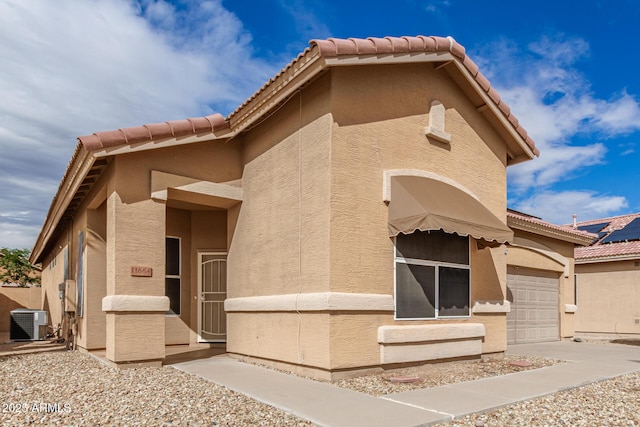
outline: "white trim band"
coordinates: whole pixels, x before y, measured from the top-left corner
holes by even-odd
[[[482,338],[485,336],[485,328],[484,324],[478,323],[467,323],[463,324],[420,325],[394,326],[380,326],[378,329],[378,342],[382,344],[400,344],[435,341],[461,340],[465,339]]]
[[[330,292],[323,293],[309,293],[231,298],[224,301],[225,312],[264,312],[287,311],[385,311],[394,312],[393,296],[382,294],[365,294]]]
[[[102,311],[107,312],[165,312],[169,310],[170,304],[169,298],[165,296],[127,295],[112,295],[102,298]]]

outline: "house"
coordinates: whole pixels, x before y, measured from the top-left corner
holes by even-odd
[[[60,318],[59,285],[70,302],[65,310],[76,312],[79,348],[86,350],[105,349],[107,359],[117,365],[162,363],[166,345],[224,341],[229,354],[327,380],[383,367],[459,358],[501,356],[506,349],[507,261],[504,244],[513,241],[513,231],[506,226],[506,167],[537,157],[535,144],[459,43],[449,37],[417,37],[317,40],[226,118],[218,115],[126,128],[81,137],[34,247],[31,261],[43,263],[43,303],[53,319]]]
[[[536,217],[512,210],[507,211],[507,224],[514,232],[514,238],[507,250],[507,299],[510,303],[510,310],[507,316],[507,344],[514,344],[550,341],[573,337],[575,332],[574,323],[578,308],[575,303],[574,284],[574,251],[590,244],[596,235],[568,226],[562,226],[551,224]]]
[[[577,334],[584,336],[623,337],[640,336],[640,213],[631,214],[575,223],[575,227],[580,230],[584,230],[597,234],[589,246],[575,249],[576,270],[576,302],[578,306],[575,329]]]

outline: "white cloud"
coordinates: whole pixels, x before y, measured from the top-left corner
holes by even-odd
[[[209,114],[213,110],[228,113],[263,84],[279,67],[254,57],[249,34],[238,19],[223,7],[220,0],[200,2],[195,0],[182,1],[179,9],[162,0],[133,2],[127,0],[61,1],[7,0],[0,2],[0,41],[0,150],[0,205],[0,212],[31,212],[21,216],[21,226],[0,216],[0,246],[28,246],[32,245],[76,143],[75,137],[96,131]]]
[[[330,36],[330,32],[328,26],[324,23],[320,21],[314,12],[314,8],[322,7],[327,5],[320,2],[305,2],[305,0],[280,0],[280,5],[292,18],[295,24],[297,33],[306,41],[313,39],[322,39]]]
[[[519,195],[540,187],[546,188],[558,182],[576,177],[586,167],[606,162],[606,139],[640,130],[640,105],[635,97],[623,91],[610,99],[600,99],[592,93],[590,83],[574,65],[589,55],[589,44],[580,38],[567,38],[561,35],[554,38],[545,37],[523,49],[510,41],[502,40],[484,48],[478,54],[478,63],[535,141],[541,152],[541,158],[509,168],[509,189]],[[585,136],[593,142],[580,145],[573,144],[572,139]]]
[[[450,1],[448,0],[428,0],[425,5],[424,7],[427,12],[434,13],[438,12],[444,7],[446,7],[450,5]]]
[[[557,224],[568,224],[572,222],[572,215],[577,214],[578,220],[582,221],[609,216],[629,207],[627,201],[624,197],[618,196],[599,195],[594,192],[588,191],[564,191],[560,192],[544,191],[535,194],[531,197],[521,201],[514,205],[514,209],[524,212],[533,214],[542,218],[546,221]]]

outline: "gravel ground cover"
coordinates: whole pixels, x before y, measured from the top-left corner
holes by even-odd
[[[113,369],[80,352],[50,352],[0,358],[0,426],[52,425],[79,426],[261,426],[309,426],[313,424],[280,410],[200,378],[169,367],[159,368],[139,368],[124,370]]]
[[[440,426],[483,426],[487,427],[510,426],[620,426],[640,426],[640,371],[604,381],[550,395],[505,407],[501,409],[480,415],[471,415]]]
[[[482,361],[460,361],[430,364],[385,372],[384,373],[359,377],[340,380],[335,383],[337,386],[376,396],[450,384],[512,373],[554,365],[563,362],[556,360],[535,357],[515,356],[505,356],[502,360]],[[399,383],[391,381],[393,377],[416,377],[418,382]],[[514,362],[520,365],[530,365],[528,366],[514,366]]]
[[[78,352],[51,352],[0,358],[0,426],[48,425],[99,426],[309,426],[313,424],[288,413],[197,377],[169,367],[118,370],[105,366],[89,356]],[[640,372],[508,406],[485,414],[471,415],[440,426],[640,426]],[[376,395],[447,384],[553,365],[559,361],[538,358],[509,356],[502,361],[480,362],[454,362],[429,365],[339,381],[336,385]],[[390,383],[390,376],[419,376],[419,383]],[[517,360],[531,363],[526,367],[514,366],[510,363]]]

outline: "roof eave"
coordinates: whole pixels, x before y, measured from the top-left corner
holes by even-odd
[[[81,143],[78,143],[75,150],[70,163],[67,169],[56,194],[51,204],[43,225],[32,250],[29,259],[32,264],[40,263],[42,261],[43,251],[48,244],[61,219],[69,206],[96,160],[96,158],[92,153],[85,149]]]
[[[575,264],[587,264],[604,262],[619,261],[640,260],[640,252],[635,254],[616,255],[598,256],[600,257],[583,258],[575,258]]]
[[[539,224],[532,223],[509,216],[507,218],[507,224],[510,228],[528,232],[560,240],[574,244],[574,245],[587,246],[592,242],[593,238],[592,236],[583,236],[549,227]]]

